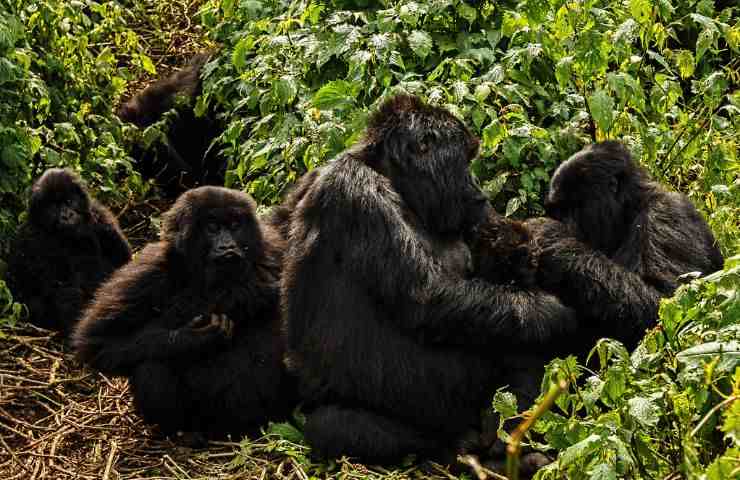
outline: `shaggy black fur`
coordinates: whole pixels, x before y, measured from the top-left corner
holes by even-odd
[[[73,342],[80,358],[104,373],[129,377],[137,407],[146,421],[157,424],[168,434],[176,431],[199,432],[211,436],[248,433],[266,419],[283,415],[294,398],[282,364],[283,346],[279,333],[278,294],[283,241],[273,229],[256,221],[254,202],[248,195],[219,187],[202,187],[183,194],[166,215],[161,241],[149,245],[101,287],[75,333]]]
[[[385,102],[371,118],[363,140],[308,179],[293,212],[289,214],[288,249],[281,287],[289,365],[298,375],[304,397],[314,410],[309,413],[304,433],[316,454],[327,456],[352,455],[375,461],[389,461],[408,453],[437,456],[450,450],[471,429],[480,427],[480,409],[488,403],[501,373],[497,369],[500,344],[522,347],[546,342],[550,336],[568,329],[572,313],[547,297],[519,295],[508,289],[462,278],[467,256],[458,249],[465,233],[482,219],[489,206],[469,173],[469,163],[477,152],[477,141],[462,123],[446,111],[423,104],[415,97],[399,96]]]
[[[31,191],[28,220],[20,229],[12,247],[8,273],[10,287],[20,301],[27,305],[32,323],[45,328],[69,331],[77,320],[83,307],[91,298],[96,288],[116,269],[128,261],[131,256],[129,245],[111,212],[91,197],[79,177],[70,170],[54,168],[46,171],[34,184]]]
[[[140,172],[144,178],[154,178],[167,194],[174,196],[191,187],[202,184],[215,185],[223,183],[225,164],[211,147],[212,142],[220,133],[220,127],[213,115],[195,116],[194,103],[201,91],[201,70],[212,54],[202,53],[195,56],[186,67],[168,77],[159,80],[144,89],[119,107],[117,114],[122,120],[132,123],[141,128],[145,128],[161,120],[164,113],[174,108],[177,117],[165,125],[165,139],[150,146],[135,145],[132,155],[137,161]]]
[[[598,338],[611,337],[623,342],[632,349],[648,328],[656,323],[660,298],[671,295],[679,284],[679,276],[691,272],[709,273],[722,268],[723,258],[705,221],[684,195],[668,191],[650,179],[647,173],[634,161],[626,148],[618,142],[609,141],[589,146],[566,161],[554,172],[545,208],[551,219],[528,220],[527,225],[540,248],[538,283],[558,296],[566,304],[576,309],[579,317],[579,333],[564,340],[561,345],[570,354],[589,350]]]

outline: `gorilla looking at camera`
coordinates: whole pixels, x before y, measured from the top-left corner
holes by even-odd
[[[33,184],[29,206],[28,221],[21,227],[11,249],[8,271],[9,286],[19,300],[28,306],[31,323],[44,328],[55,329],[68,333],[77,321],[83,307],[92,297],[96,289],[114,270],[127,262],[131,256],[130,247],[113,214],[89,195],[81,179],[70,169],[50,168]]]
[[[151,244],[100,288],[75,333],[74,342],[79,357],[103,373],[129,377],[136,406],[146,421],[159,424],[164,433],[187,432],[189,441],[203,441],[203,434],[210,437],[249,433],[267,419],[283,416],[294,399],[282,364],[283,346],[279,333],[278,297],[282,241],[277,233],[256,220],[254,202],[246,194],[219,187],[201,187],[181,195],[165,217],[161,242]]]
[[[646,329],[656,324],[660,299],[671,295],[679,284],[679,276],[691,272],[707,274],[722,268],[723,258],[705,221],[684,195],[666,190],[648,177],[647,173],[634,161],[626,148],[618,142],[610,141],[588,146],[563,163],[554,173],[545,205],[548,217],[525,222],[539,248],[538,284],[555,294],[578,312],[579,322],[578,335],[569,336],[562,344],[566,353],[586,353],[600,337],[610,337],[622,341],[629,349],[634,348]]]
[[[571,312],[551,296],[514,296],[510,289],[462,277],[470,256],[460,249],[464,234],[485,216],[489,206],[469,173],[469,163],[476,156],[478,143],[465,126],[447,111],[424,104],[416,97],[398,96],[383,103],[371,118],[363,139],[309,179],[294,197],[295,209],[289,216],[288,245],[281,285],[289,367],[296,371],[309,411],[304,433],[316,454],[332,457],[349,454],[370,461],[391,461],[411,452],[444,459],[480,428],[480,409],[487,405],[498,383],[497,356],[501,344],[522,348],[546,343],[550,336],[567,332],[575,320]],[[452,256],[439,253],[451,249]]]

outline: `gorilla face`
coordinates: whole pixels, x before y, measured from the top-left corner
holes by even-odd
[[[371,118],[367,136],[376,146],[376,156],[381,158],[381,170],[388,177],[409,207],[429,229],[441,234],[470,229],[484,218],[487,210],[487,201],[470,172],[469,165],[478,152],[478,141],[460,121],[445,110],[424,104],[416,97],[400,96],[383,105],[375,117]]]
[[[35,183],[32,189],[29,212],[31,221],[45,230],[63,233],[73,233],[78,231],[82,225],[86,224],[91,221],[90,200],[79,177],[69,170],[56,168],[47,170]]]
[[[204,276],[208,284],[232,281],[234,277],[249,273],[254,268],[255,260],[261,253],[261,240],[254,212],[254,206],[251,200],[242,193],[219,187],[201,187],[187,192],[180,197],[171,211],[175,212],[171,217],[167,217],[163,234],[164,240],[173,239],[176,249],[182,256],[193,274]]]
[[[602,142],[585,148],[571,157],[556,170],[551,181],[549,192],[545,205],[547,215],[563,222],[575,229],[580,239],[592,247],[611,255],[620,244],[632,219],[637,207],[634,202],[641,197],[639,191],[640,185],[646,181],[645,173],[633,162],[629,153],[623,145],[617,142]]]

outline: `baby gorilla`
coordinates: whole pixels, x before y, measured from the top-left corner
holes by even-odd
[[[12,247],[8,273],[10,287],[20,301],[27,305],[32,323],[41,327],[69,331],[77,320],[82,308],[92,297],[95,290],[114,270],[127,262],[131,256],[130,248],[113,215],[104,207],[89,196],[80,178],[70,170],[55,168],[46,171],[34,184],[31,191],[28,221],[22,226]]]
[[[165,217],[161,240],[148,246],[131,262],[114,275],[101,289],[75,332],[74,343],[79,357],[104,373],[129,377],[136,405],[146,422],[159,424],[164,433],[187,432],[213,437],[250,433],[264,421],[286,413],[292,396],[282,365],[283,346],[279,336],[278,293],[283,241],[273,229],[257,222],[254,201],[246,194],[219,187],[202,187],[182,194]]]

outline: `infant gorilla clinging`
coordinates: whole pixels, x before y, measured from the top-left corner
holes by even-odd
[[[278,294],[282,241],[275,231],[257,220],[253,200],[245,194],[220,187],[203,187],[184,193],[165,216],[161,241],[151,244],[100,288],[75,333],[73,342],[79,357],[104,373],[129,377],[136,405],[146,421],[159,424],[164,433],[190,432],[216,436],[247,433],[264,421],[286,412],[293,397],[282,366],[283,349],[278,327]]]

